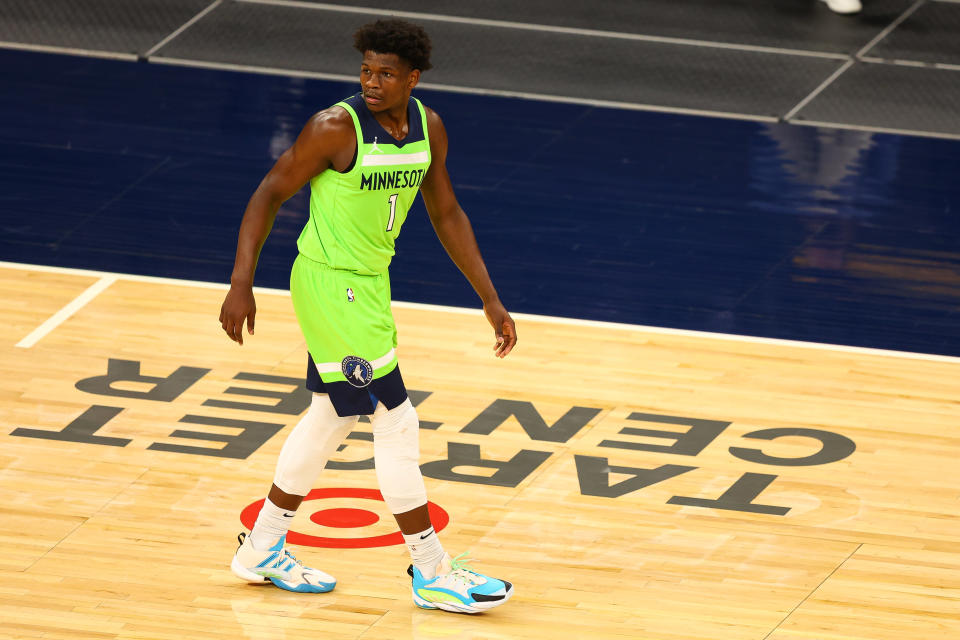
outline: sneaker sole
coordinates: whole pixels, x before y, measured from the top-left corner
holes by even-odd
[[[423,609],[438,609],[455,613],[474,614],[480,613],[504,604],[512,597],[515,590],[511,589],[502,600],[477,603],[471,605],[458,603],[450,603],[444,602],[432,603],[421,598],[413,592],[413,599],[416,606]]]
[[[317,584],[302,583],[295,586],[279,579],[262,576],[251,571],[241,565],[235,555],[231,563],[231,569],[232,573],[241,579],[249,583],[258,585],[271,584],[288,591],[300,593],[324,593],[332,590],[336,587],[336,582],[330,583],[325,583],[321,582]]]
[[[295,586],[281,580],[274,578],[268,579],[276,586],[285,590],[298,593],[325,593],[331,591],[335,588],[336,583],[321,583],[317,584],[301,583]]]
[[[242,566],[239,562],[236,556],[234,556],[230,567],[233,574],[242,580],[254,584],[268,584],[270,579],[255,573]]]

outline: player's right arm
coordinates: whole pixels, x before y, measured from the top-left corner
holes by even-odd
[[[229,338],[243,345],[242,329],[245,321],[250,334],[254,333],[256,306],[252,289],[259,253],[272,227],[279,207],[305,185],[312,178],[330,167],[340,171],[350,164],[356,145],[356,135],[351,116],[342,108],[332,107],[313,116],[304,127],[294,144],[277,161],[261,182],[248,202],[240,227],[234,268],[231,277],[231,286],[222,305],[220,315],[221,326]]]

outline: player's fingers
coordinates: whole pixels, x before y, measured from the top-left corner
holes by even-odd
[[[223,330],[232,341],[234,338],[232,329],[232,325],[229,323],[227,319],[221,319],[221,326]]]
[[[243,318],[236,322],[233,326],[234,336],[235,341],[242,345],[243,345]]]
[[[256,312],[255,310],[250,313],[247,319],[247,328],[250,335],[254,335],[255,318]]]
[[[510,353],[517,342],[517,337],[515,327],[512,321],[508,319],[504,324],[503,330],[504,338],[504,342],[498,354],[499,357],[504,357]]]
[[[242,326],[242,320],[239,322],[228,316],[224,323],[224,329],[230,339],[236,342],[240,342],[242,340],[242,336],[238,338],[238,335]]]

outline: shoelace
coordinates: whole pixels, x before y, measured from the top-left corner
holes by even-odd
[[[463,552],[452,559],[450,574],[455,576],[473,585],[480,583],[476,579],[477,573],[468,565],[473,560],[467,556],[469,552]]]
[[[278,555],[278,559],[274,566],[276,567],[280,567],[285,564],[288,559],[293,561],[297,566],[304,567],[303,563],[296,558],[288,549],[284,548],[281,554]]]

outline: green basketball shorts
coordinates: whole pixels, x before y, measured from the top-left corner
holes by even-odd
[[[307,388],[315,392],[328,393],[338,415],[372,415],[376,401],[382,401],[389,410],[402,403],[408,397],[399,371],[396,354],[397,333],[390,305],[389,274],[359,275],[349,271],[332,269],[301,254],[296,258],[291,272],[290,289],[294,309],[309,351],[307,378]]]

